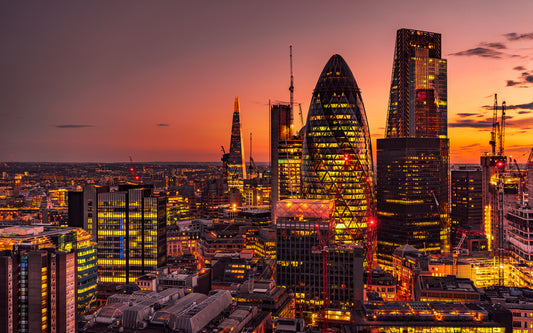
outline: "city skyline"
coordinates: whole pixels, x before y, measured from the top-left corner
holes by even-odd
[[[508,109],[506,151],[521,163],[530,149],[533,102],[528,93],[533,85],[533,32],[528,22],[533,3],[523,0],[500,6],[496,1],[435,3],[421,7],[416,2],[371,4],[310,2],[226,3],[209,2],[185,3],[160,2],[158,6],[146,3],[117,1],[112,3],[7,4],[1,12],[5,51],[0,57],[4,75],[0,97],[0,115],[3,120],[0,129],[0,161],[126,162],[131,154],[135,161],[220,161],[220,145],[228,147],[233,99],[239,95],[244,138],[253,133],[254,161],[268,161],[268,101],[289,101],[289,45],[293,44],[296,105],[301,104],[305,120],[318,71],[332,54],[338,53],[349,63],[361,89],[374,146],[376,138],[384,137],[395,34],[397,29],[405,28],[436,32],[442,35],[442,57],[448,60],[448,119],[451,163],[479,163],[479,155],[490,150],[491,111],[494,92],[507,101]],[[245,159],[249,160],[250,144],[244,139]],[[299,125],[296,106],[294,124]]]

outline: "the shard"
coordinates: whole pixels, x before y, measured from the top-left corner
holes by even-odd
[[[242,194],[243,186],[243,181],[246,177],[246,173],[243,143],[242,136],[240,118],[240,106],[238,97],[235,97],[232,125],[231,138],[229,155],[228,166],[228,186],[231,188],[238,188]]]
[[[339,55],[332,55],[320,75],[311,99],[305,131],[303,147],[302,178],[302,191],[305,199],[331,199],[335,200],[334,225],[333,231],[335,242],[340,243],[364,244],[368,219],[371,215],[368,206],[373,204],[373,172],[371,142],[365,110],[360,91],[352,73],[344,59]]]

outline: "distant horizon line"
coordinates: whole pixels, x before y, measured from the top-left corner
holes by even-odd
[[[0,164],[17,164],[15,163],[28,164],[30,163],[37,164],[41,163],[46,164],[132,164],[128,161],[112,162],[104,162],[86,161],[82,162],[78,161],[0,161]],[[134,161],[133,164],[221,164],[221,161],[141,161]],[[455,162],[450,164],[450,166],[455,165],[478,165],[481,163]],[[270,162],[262,161],[254,161],[255,164],[270,164]],[[244,163],[248,165],[251,163],[248,161]]]

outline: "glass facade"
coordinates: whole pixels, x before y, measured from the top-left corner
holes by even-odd
[[[458,239],[461,235],[456,235],[457,229],[474,230],[484,230],[483,221],[482,192],[482,172],[480,166],[455,166],[451,171],[451,234],[456,236],[451,239],[453,245],[457,244]]]
[[[152,196],[150,189],[139,188],[126,191],[98,193],[98,275],[102,283],[110,282],[124,284],[133,283],[135,279],[149,272],[153,272],[166,263],[166,201],[164,197]]]
[[[449,219],[447,200],[448,194],[448,160],[442,157],[448,155],[448,141],[444,139],[432,138],[392,138],[377,140],[377,157],[378,191],[377,196],[378,232],[378,260],[381,265],[388,266],[392,263],[392,254],[397,247],[408,244],[421,251],[433,254],[440,253],[450,231],[446,223]]]
[[[328,299],[329,309],[335,309],[339,313],[347,313],[353,309],[356,302],[363,300],[363,274],[360,273],[363,268],[363,251],[361,247],[351,246],[326,246],[321,248],[325,239],[329,239],[328,235],[333,223],[334,204],[332,200],[287,199],[278,201],[276,208],[276,281],[278,285],[293,291],[295,296],[296,306],[295,310],[297,318],[303,318],[308,322],[316,325],[325,305],[324,284],[328,285]],[[324,254],[327,258],[326,263],[327,269],[324,273]]]
[[[228,165],[228,186],[231,188],[238,188],[242,194],[243,188],[243,181],[246,177],[246,173],[244,153],[240,120],[240,106],[238,98],[237,96],[235,99],[233,116],[231,138]]]
[[[386,133],[386,137],[447,137],[447,61],[441,58],[441,35],[437,33],[405,29],[399,29],[397,33],[390,93]]]
[[[333,54],[320,75],[312,96],[304,136],[302,162],[302,196],[308,199],[335,199],[334,228],[334,237],[336,242],[361,244],[365,242],[367,222],[367,207],[373,193],[373,173],[371,144],[366,115],[360,91],[349,67],[341,56]]]
[[[78,276],[77,283],[77,303],[78,313],[83,314],[87,313],[96,303],[97,270],[97,261],[96,244],[89,233],[82,229],[75,229],[77,236],[77,272]]]
[[[388,266],[392,265],[392,254],[395,248],[405,244],[430,253],[448,252],[450,248],[449,185],[449,141],[447,137],[447,61],[441,58],[441,35],[437,33],[406,29],[397,30],[385,139],[378,139],[377,159],[378,261],[381,265]]]

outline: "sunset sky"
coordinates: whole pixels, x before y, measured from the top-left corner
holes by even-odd
[[[533,142],[533,1],[327,1],[319,0],[265,1],[128,1],[11,1],[0,4],[0,161],[126,162],[131,154],[135,161],[220,161],[222,145],[229,148],[234,97],[239,96],[246,160],[249,155],[249,138],[252,131],[254,161],[269,161],[269,101],[289,101],[289,44],[293,45],[295,85],[295,100],[301,104],[305,120],[312,92],[322,68],[333,53],[341,54],[350,67],[361,90],[375,150],[375,139],[384,135],[396,29],[409,28],[442,33],[442,56],[448,60],[448,119],[452,163],[478,163],[480,154],[489,150],[493,97],[494,93],[508,104],[506,153],[524,163]],[[296,112],[296,126],[301,125]]]

